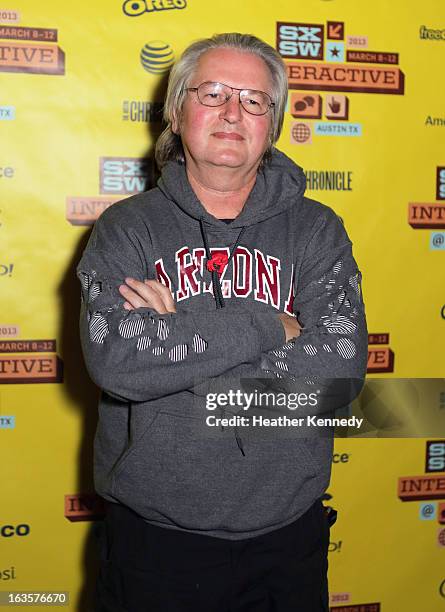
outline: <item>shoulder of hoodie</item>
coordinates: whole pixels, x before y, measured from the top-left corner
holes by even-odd
[[[315,235],[332,234],[343,235],[345,241],[351,242],[345,228],[343,219],[329,206],[318,201],[307,197],[301,198],[296,207],[296,223],[298,223],[299,219],[303,219],[303,223],[304,227],[307,231],[307,235],[308,243]]]
[[[101,226],[108,227],[117,224],[126,228],[133,227],[136,229],[140,227],[141,222],[145,224],[149,217],[160,213],[158,206],[165,206],[167,199],[158,187],[154,187],[148,191],[143,192],[130,196],[111,205],[99,216],[95,223],[95,227],[99,230]]]
[[[272,160],[276,160],[278,172],[289,173],[295,177],[301,183],[300,187],[297,191],[301,190],[299,196],[295,198],[292,208],[293,216],[299,231],[310,238],[318,232],[322,232],[335,230],[346,233],[343,226],[343,221],[335,212],[332,208],[327,205],[320,202],[304,196],[304,192],[306,185],[305,172],[302,166],[298,165],[293,159],[277,148],[274,148]]]

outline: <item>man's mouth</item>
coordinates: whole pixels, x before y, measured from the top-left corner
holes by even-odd
[[[235,140],[238,141],[244,140],[244,137],[237,133],[233,132],[230,133],[226,132],[216,132],[212,134],[215,137],[221,139]]]

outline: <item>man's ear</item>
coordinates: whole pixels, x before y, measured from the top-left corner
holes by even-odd
[[[175,112],[171,124],[171,129],[174,134],[178,135],[180,134],[180,130],[178,117]]]

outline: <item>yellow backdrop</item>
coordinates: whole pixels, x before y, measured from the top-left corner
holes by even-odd
[[[0,293],[0,434],[2,477],[0,516],[0,591],[70,591],[69,610],[87,611],[96,572],[93,527],[104,511],[92,487],[92,443],[96,420],[97,389],[89,382],[81,359],[78,337],[79,286],[74,272],[92,223],[106,207],[153,181],[152,146],[159,129],[159,116],[168,68],[192,40],[225,31],[252,32],[280,50],[289,68],[290,98],[279,147],[307,171],[308,195],[329,205],[343,218],[362,272],[370,338],[369,378],[437,378],[426,407],[445,416],[444,360],[445,132],[445,5],[437,0],[416,2],[377,0],[366,4],[352,0],[274,0],[225,0],[223,4],[201,0],[106,0],[67,2],[17,0],[0,9]],[[431,447],[425,439],[336,439],[330,504],[340,512],[331,533],[330,584],[332,609],[367,612],[434,612],[445,609],[445,433],[437,430],[438,445]]]

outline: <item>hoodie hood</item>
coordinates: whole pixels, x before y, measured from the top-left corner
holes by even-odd
[[[271,159],[258,171],[256,181],[240,214],[230,225],[231,228],[240,228],[253,225],[259,222],[279,214],[296,203],[304,195],[306,184],[306,179],[302,168],[296,164],[287,156],[273,147]],[[162,176],[158,182],[158,186],[165,196],[183,210],[187,215],[210,225],[228,228],[224,222],[208,213],[195,194],[189,183],[186,172],[185,165],[174,161],[169,161],[163,169]]]

